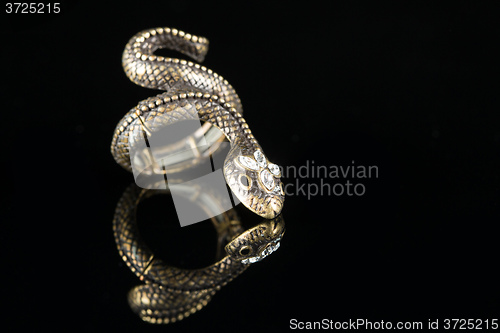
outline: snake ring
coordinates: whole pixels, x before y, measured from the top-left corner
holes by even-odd
[[[115,161],[130,172],[139,165],[142,171],[146,170],[144,160],[156,158],[160,148],[154,151],[155,158],[150,158],[139,149],[143,141],[148,148],[154,147],[154,136],[161,132],[162,128],[174,124],[178,125],[182,120],[197,119],[204,123],[201,129],[193,132],[186,138],[178,139],[179,144],[172,144],[161,149],[164,157],[162,166],[152,168],[155,172],[165,174],[174,173],[193,165],[213,152],[213,148],[191,150],[192,154],[185,154],[186,147],[196,147],[199,142],[204,139],[214,145],[221,142],[224,138],[229,141],[230,148],[224,160],[222,170],[225,182],[239,201],[253,212],[265,218],[273,218],[279,215],[284,203],[284,190],[280,179],[281,171],[279,166],[269,161],[242,116],[243,111],[240,99],[235,90],[224,78],[211,70],[195,62],[155,55],[155,50],[164,48],[180,52],[198,62],[202,62],[208,50],[208,40],[176,29],[166,28],[156,28],[140,32],[130,39],[123,53],[122,63],[125,73],[131,81],[143,87],[166,91],[158,95],[142,101],[125,115],[117,125],[111,144],[111,151]],[[219,134],[212,130],[214,126]]]

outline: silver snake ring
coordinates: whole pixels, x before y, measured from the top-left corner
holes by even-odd
[[[265,218],[273,218],[280,214],[284,203],[284,190],[280,179],[281,171],[279,166],[269,161],[242,116],[243,112],[241,102],[234,88],[221,76],[196,62],[154,55],[155,50],[164,48],[180,52],[199,62],[203,61],[208,49],[208,40],[176,29],[166,28],[156,28],[140,32],[130,39],[123,53],[122,64],[126,74],[132,82],[144,87],[166,91],[158,95],[142,101],[125,115],[117,125],[112,141],[111,151],[116,162],[126,169],[132,171],[131,158],[130,153],[136,143],[144,139],[145,133],[157,131],[162,126],[175,124],[184,119],[198,119],[217,128],[229,142],[231,147],[224,161],[223,168],[224,179],[234,194],[248,209]],[[196,162],[199,155],[175,164],[184,168]],[[197,155],[209,154],[213,151],[208,150]],[[176,171],[172,164],[171,171]],[[167,167],[162,170],[167,173]]]

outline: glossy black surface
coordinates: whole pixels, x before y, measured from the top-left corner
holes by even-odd
[[[287,331],[292,317],[302,321],[366,319],[390,321],[456,318],[495,318],[500,313],[498,259],[500,136],[496,83],[500,67],[492,52],[497,41],[498,25],[495,10],[477,2],[457,2],[451,5],[376,3],[370,5],[301,3],[289,6],[263,5],[252,2],[225,8],[211,3],[167,2],[125,4],[107,6],[80,1],[62,8],[63,15],[28,17],[2,14],[2,163],[8,167],[2,178],[7,195],[2,201],[2,228],[0,239],[2,258],[2,325],[18,328],[61,327],[68,331],[203,331]],[[181,322],[162,329],[142,322],[128,307],[125,293],[139,282],[120,259],[113,238],[111,225],[115,204],[133,177],[114,162],[108,149],[115,125],[121,117],[141,100],[157,93],[131,84],[121,69],[121,53],[128,39],[139,30],[165,25],[210,38],[210,50],[204,64],[229,80],[241,97],[247,121],[269,158],[277,164],[301,166],[314,160],[315,165],[378,165],[379,178],[363,181],[367,192],[362,196],[287,196],[285,203],[286,232],[279,250],[246,271],[218,292],[207,307]],[[203,234],[216,237],[210,226],[201,224],[180,229],[170,220],[168,244],[153,229],[163,230],[156,217],[175,218],[171,203],[155,202],[145,203],[140,214],[148,240],[183,263],[192,260],[209,263],[211,257],[199,257],[216,248]],[[318,178],[302,180],[307,184],[321,184]],[[250,227],[253,216],[241,209]]]

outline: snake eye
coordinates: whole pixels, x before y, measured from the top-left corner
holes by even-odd
[[[249,255],[252,251],[251,247],[247,246],[245,246],[241,248],[239,252],[241,254],[239,255],[245,256]]]
[[[247,189],[250,189],[252,182],[249,176],[244,174],[243,174],[239,176],[239,181],[242,186]]]

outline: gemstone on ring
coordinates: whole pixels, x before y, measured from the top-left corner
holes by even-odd
[[[265,168],[267,164],[266,159],[262,152],[260,150],[256,150],[254,153],[254,156],[256,160],[260,167]]]
[[[274,179],[274,178],[270,172],[266,169],[264,169],[260,174],[260,178],[265,187],[269,190],[271,190],[273,189],[275,184]]]
[[[279,177],[280,175],[280,170],[279,166],[273,163],[269,163],[268,166],[269,169],[274,176]]]
[[[259,170],[259,166],[255,160],[247,156],[239,156],[239,161],[243,166],[249,168],[247,169],[255,170],[255,171]]]

